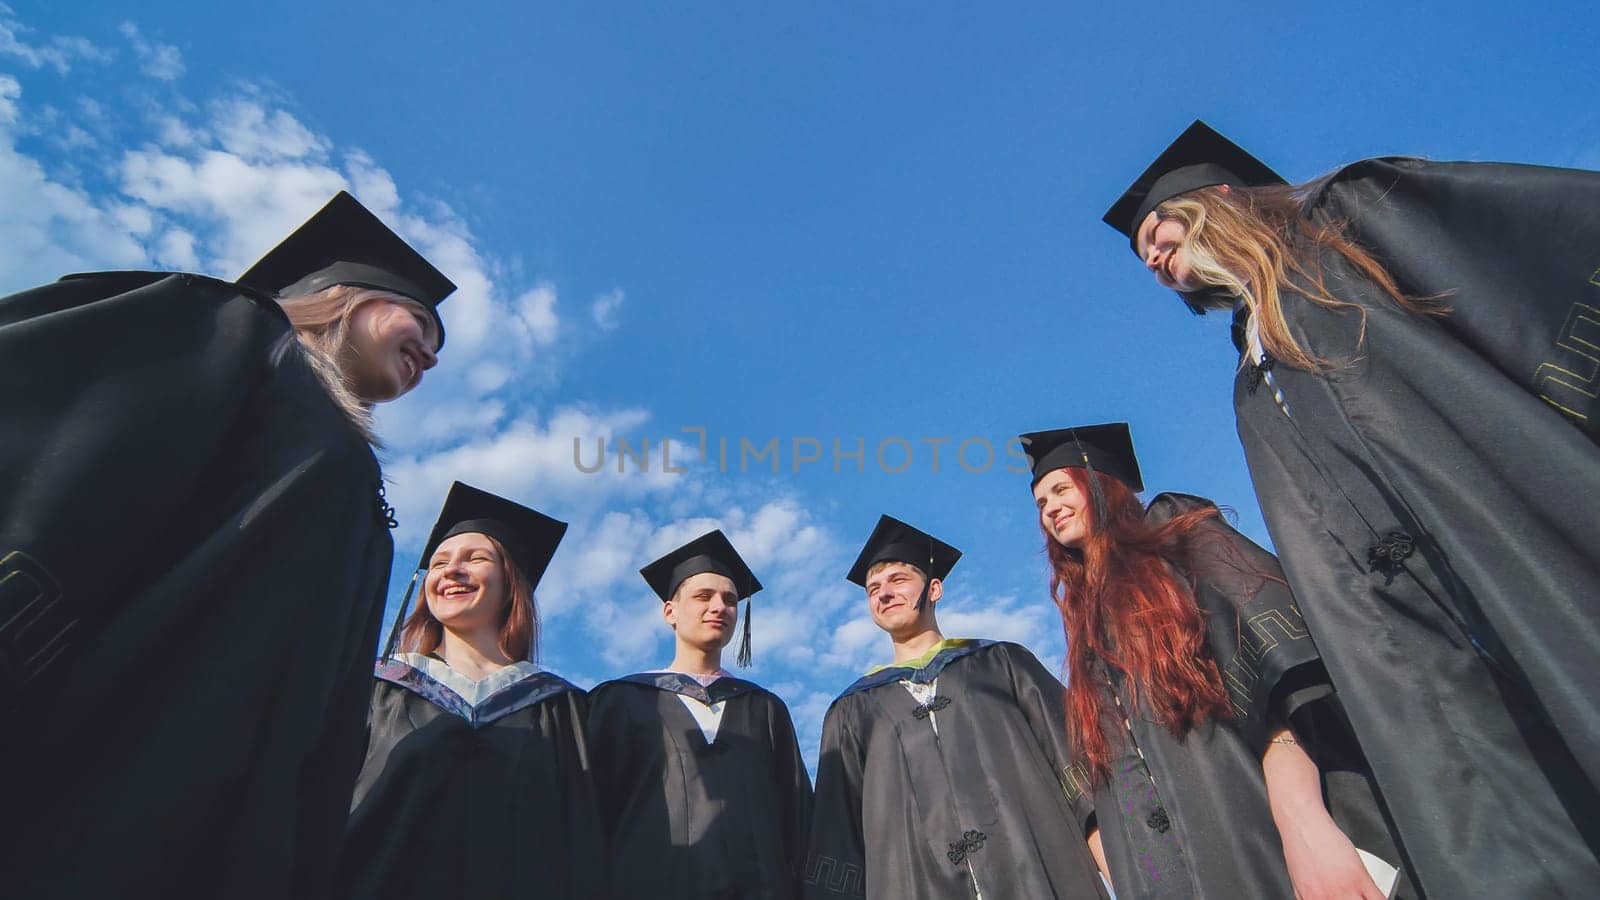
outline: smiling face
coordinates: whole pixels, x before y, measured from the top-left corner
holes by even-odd
[[[409,300],[374,299],[361,304],[350,315],[344,352],[345,370],[352,389],[358,397],[369,403],[377,403],[395,399],[413,389],[420,381],[424,372],[437,364],[434,348],[438,341],[437,327],[433,319],[421,305]]]
[[[1179,291],[1191,291],[1199,286],[1190,265],[1187,246],[1188,228],[1183,221],[1171,216],[1164,216],[1159,208],[1148,213],[1137,232],[1137,253],[1162,287]]]
[[[1034,487],[1033,492],[1041,523],[1047,534],[1058,543],[1069,548],[1079,548],[1089,531],[1086,513],[1089,499],[1077,484],[1070,469],[1062,468],[1047,473]]]
[[[704,572],[686,578],[663,607],[664,619],[674,628],[678,640],[703,650],[720,650],[731,641],[738,619],[738,597],[732,580],[718,573]]]
[[[927,580],[919,569],[906,563],[894,561],[886,561],[877,564],[867,571],[866,592],[870,615],[877,626],[892,636],[911,635],[934,627],[934,605],[942,596],[942,583],[939,579]],[[928,590],[928,602],[921,611],[915,607],[926,583]]]
[[[463,533],[449,538],[441,543],[430,558],[424,582],[424,598],[430,613],[446,628],[459,635],[498,628],[501,614],[510,594],[500,556],[491,540],[481,533]]]

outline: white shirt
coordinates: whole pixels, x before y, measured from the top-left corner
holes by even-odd
[[[714,743],[726,705],[726,700],[708,704],[689,696],[680,693],[676,695],[696,722],[708,744]],[[704,687],[709,687],[715,680],[729,673],[719,669],[717,672],[706,675],[673,672],[692,678]],[[663,673],[672,672],[669,668],[656,671]]]

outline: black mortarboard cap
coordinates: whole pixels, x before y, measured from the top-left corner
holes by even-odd
[[[962,555],[961,551],[904,522],[883,514],[847,576],[848,580],[865,588],[868,569],[880,562],[895,561],[911,564],[924,572],[929,579],[944,579]]]
[[[306,294],[337,285],[349,285],[389,291],[417,301],[432,313],[439,331],[439,348],[443,345],[444,329],[436,307],[457,288],[455,284],[347,192],[340,191],[326,205],[239,277],[238,283],[280,296]]]
[[[711,572],[728,577],[734,584],[739,600],[745,599],[762,589],[762,585],[721,530],[713,530],[672,551],[642,568],[639,572],[663,602],[669,600],[679,585],[693,575]]]
[[[1284,179],[1252,155],[1198,119],[1173,141],[1118,199],[1104,215],[1103,221],[1129,238],[1130,244],[1137,254],[1136,234],[1140,225],[1151,210],[1172,197],[1205,187],[1223,184],[1238,187],[1249,187],[1284,184]]]
[[[1032,467],[1032,483],[1036,484],[1048,473],[1065,467],[1084,467],[1116,477],[1134,491],[1139,492],[1145,489],[1127,423],[1108,423],[1024,434],[1019,436]]]
[[[482,533],[498,541],[532,586],[538,585],[567,529],[567,524],[509,500],[458,481],[453,484],[417,567],[424,570],[430,557],[444,540],[462,533]]]
[[[722,531],[718,529],[707,533],[672,551],[641,569],[640,573],[663,602],[669,601],[681,582],[695,575],[710,572],[730,578],[740,601],[762,590],[762,585]],[[751,661],[751,622],[754,604],[746,604],[741,641],[736,656],[737,665],[748,666]]]

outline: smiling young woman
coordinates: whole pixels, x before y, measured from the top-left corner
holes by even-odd
[[[359,661],[376,641],[392,555],[393,510],[386,504],[366,408],[411,388],[439,348],[436,305],[455,289],[451,281],[347,194],[340,194],[233,283],[188,273],[110,272],[78,275],[0,300],[0,382],[7,390],[0,453],[0,691],[9,735],[0,744],[0,776],[9,814],[29,823],[0,844],[0,870],[16,896],[325,896],[330,889],[338,836],[344,828],[369,679]],[[320,304],[333,329],[304,314]],[[405,323],[379,312],[405,309]]]
[[[426,305],[396,293],[368,287],[337,284],[314,292],[278,300],[304,345],[326,390],[353,424],[372,440],[371,409],[376,404],[396,399],[416,387],[425,372],[434,367],[442,335]]]
[[[1344,752],[1348,739],[1313,758],[1302,750],[1296,734],[1312,734],[1328,745],[1343,720],[1312,643],[1274,557],[1223,523],[1216,506],[1198,497],[1160,493],[1146,507],[1136,496],[1144,485],[1126,423],[1111,423],[1021,435],[1033,472],[1032,492],[1050,567],[1050,593],[1059,609],[1068,649],[1067,723],[1077,752],[1081,805],[1093,811],[1084,833],[1119,897],[1357,897],[1373,900],[1414,894],[1376,883],[1365,862],[1386,876],[1400,863],[1358,759]]]
[[[394,898],[486,900],[519,895],[535,884],[548,896],[592,900],[605,896],[602,840],[583,729],[587,706],[583,691],[535,663],[538,625],[534,592],[566,530],[566,525],[514,502],[457,482],[451,489],[419,563],[421,591],[398,637],[399,650],[379,658],[368,718],[368,747],[356,787],[335,896],[343,898]]]

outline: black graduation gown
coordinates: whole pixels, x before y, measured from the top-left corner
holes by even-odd
[[[1600,818],[1600,557],[1594,540],[1600,517],[1600,404],[1600,174],[1523,166],[1386,159],[1357,163],[1334,175],[1310,201],[1309,216],[1343,220],[1412,295],[1446,292],[1451,314],[1438,318],[1407,315],[1337,257],[1326,259],[1329,290],[1365,313],[1365,342],[1357,310],[1323,310],[1292,291],[1284,296],[1285,319],[1308,351],[1344,364],[1332,374],[1314,375],[1277,364],[1264,379],[1254,365],[1240,370],[1234,393],[1238,427],[1267,524],[1295,595],[1372,767],[1422,890],[1434,898],[1593,896],[1600,874],[1592,849]]]
[[[1080,827],[1082,816],[1068,799],[1066,781],[1072,761],[1066,742],[1062,686],[1025,648],[1008,642],[971,641],[941,651],[921,669],[894,666],[863,676],[834,701],[825,718],[814,813],[801,895],[807,898],[867,897],[873,900],[972,900],[975,882],[986,900],[1102,897],[1103,889]],[[927,684],[937,679],[938,696],[924,708],[899,681]]]
[[[392,554],[378,465],[369,445],[328,398],[277,304],[235,285],[194,275],[134,272],[80,275],[0,300],[0,387],[5,393],[5,425],[0,430],[0,700],[7,710],[0,769],[9,828],[0,852],[8,893],[27,897],[146,896],[317,897],[326,895],[361,753],[362,717]]]
[[[673,900],[786,900],[794,896],[811,808],[811,786],[786,705],[776,695],[748,681],[724,675],[707,687],[679,673],[642,673],[602,684],[593,691],[589,722],[596,785],[607,836],[613,898],[620,900],[657,897]],[[709,703],[726,702],[715,740],[709,744],[678,694]]]
[[[505,898],[589,899],[605,897],[601,837],[583,728],[587,701],[582,691],[552,673],[535,671],[506,673],[511,677],[474,705],[448,685],[400,659],[379,662],[370,713],[367,757],[358,779],[340,869],[338,897],[498,900]]]
[[[1206,619],[1208,650],[1227,688],[1233,717],[1200,724],[1180,738],[1152,720],[1136,702],[1119,674],[1103,668],[1094,677],[1104,679],[1107,703],[1118,713],[1107,719],[1116,753],[1109,781],[1092,779],[1086,768],[1076,765],[1069,784],[1082,810],[1094,812],[1118,898],[1286,898],[1294,896],[1278,834],[1270,813],[1260,759],[1275,722],[1294,721],[1323,770],[1324,795],[1336,820],[1356,845],[1397,866],[1400,862],[1367,776],[1347,737],[1330,732],[1343,722],[1336,703],[1309,633],[1272,555],[1215,518],[1203,524],[1187,543],[1197,603]],[[1164,492],[1151,501],[1146,518],[1156,522],[1214,504],[1197,497]]]

